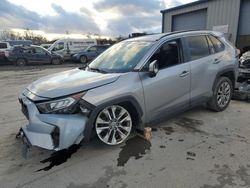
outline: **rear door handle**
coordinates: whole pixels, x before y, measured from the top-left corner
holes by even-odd
[[[189,73],[189,71],[185,71],[187,70],[184,71],[178,76],[182,77],[186,77]]]
[[[216,58],[214,61],[214,64],[218,64],[222,61],[221,60]]]

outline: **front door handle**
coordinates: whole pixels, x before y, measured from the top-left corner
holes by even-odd
[[[186,77],[189,73],[189,71],[185,71],[187,70],[184,71],[178,76],[182,77]]]

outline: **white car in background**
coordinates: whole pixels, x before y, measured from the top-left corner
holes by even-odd
[[[85,49],[90,46],[94,45],[98,44],[97,43],[96,39],[72,39],[69,38],[65,39],[60,39],[54,42],[48,49],[50,52],[54,52],[63,56],[64,60],[67,60],[71,59],[72,56],[80,51],[84,50]]]

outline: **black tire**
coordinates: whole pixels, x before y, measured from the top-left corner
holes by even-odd
[[[219,78],[218,78],[214,86],[213,95],[209,102],[207,104],[208,108],[216,112],[224,111],[228,106],[232,97],[233,91],[233,85],[231,80],[227,77],[221,77]],[[223,89],[224,88],[226,89]]]
[[[59,59],[52,59],[51,64],[53,65],[57,65],[62,64],[61,60]]]
[[[86,64],[88,61],[86,56],[85,55],[81,55],[83,56],[80,56],[80,61],[82,64]]]
[[[26,61],[25,59],[21,58],[20,58],[16,60],[16,65],[21,67],[25,66],[27,62]]]

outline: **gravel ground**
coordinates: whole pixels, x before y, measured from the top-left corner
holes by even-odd
[[[31,66],[21,69],[11,66],[0,66],[0,86],[1,90],[0,105],[0,187],[7,188],[17,187],[80,188],[101,188],[105,187],[126,188],[149,188],[153,187],[166,188],[231,188],[250,187],[250,110],[249,103],[238,101],[232,101],[229,107],[226,111],[219,113],[212,112],[203,107],[199,107],[161,123],[153,125],[153,138],[148,142],[134,134],[122,145],[113,147],[104,145],[95,138],[88,143],[84,143],[80,146],[74,146],[69,149],[54,153],[43,149],[33,148],[27,153],[23,149],[21,141],[14,138],[19,128],[28,122],[21,113],[17,98],[22,89],[30,83],[42,76],[80,66],[73,64],[68,64],[57,66]]]

